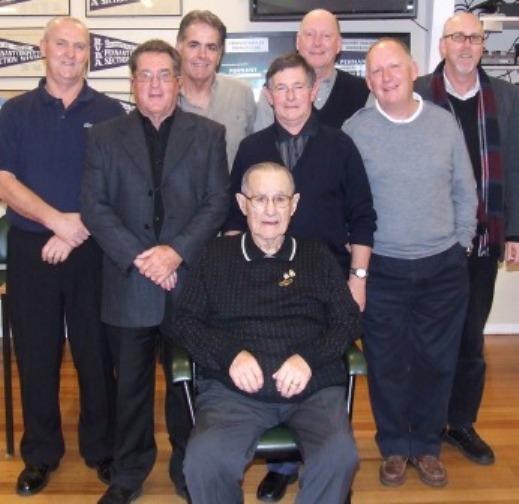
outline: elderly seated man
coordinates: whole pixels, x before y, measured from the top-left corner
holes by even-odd
[[[243,502],[241,483],[245,467],[253,458],[257,441],[264,431],[282,422],[292,431],[304,461],[297,504],[342,503],[346,500],[359,460],[348,419],[345,400],[347,375],[342,356],[360,332],[360,315],[337,261],[324,244],[295,238],[285,233],[299,200],[290,171],[276,163],[262,163],[250,167],[243,176],[241,191],[236,197],[247,219],[248,231],[241,235],[217,238],[210,243],[191,272],[180,298],[173,322],[174,335],[184,345],[198,365],[199,376],[195,426],[187,448],[184,471],[191,500],[197,504],[226,504]]]

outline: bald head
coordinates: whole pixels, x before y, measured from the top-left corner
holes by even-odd
[[[458,32],[462,32],[465,30],[471,30],[471,33],[475,34],[478,33],[483,34],[484,32],[483,27],[481,22],[477,16],[471,13],[465,12],[462,12],[455,14],[446,20],[445,24],[444,24],[442,36],[448,35],[452,33]]]
[[[340,34],[340,28],[338,20],[333,14],[326,10],[322,9],[317,9],[309,12],[302,20],[300,28],[297,36],[296,45],[298,51],[301,55],[314,69],[319,80],[328,77],[334,68],[336,58],[341,49],[342,42]]]

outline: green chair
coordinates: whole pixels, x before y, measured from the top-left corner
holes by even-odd
[[[256,455],[263,458],[288,460],[300,458],[296,443],[291,433],[285,425],[281,424],[266,431],[259,440],[256,450]],[[194,403],[193,399],[194,391],[194,378],[195,369],[189,355],[183,348],[175,347],[172,368],[173,383],[183,386],[188,405],[190,417],[193,424],[195,419]],[[367,366],[363,353],[357,344],[353,344],[344,357],[349,376],[347,388],[346,401],[350,424],[352,420],[356,380],[357,376],[363,376],[367,374]]]
[[[2,353],[3,359],[4,381],[5,422],[6,428],[6,454],[10,456],[14,455],[14,433],[13,410],[12,387],[11,345],[11,338],[8,309],[8,301],[6,285],[7,240],[9,225],[7,218],[4,214],[0,219],[0,288],[2,323]]]

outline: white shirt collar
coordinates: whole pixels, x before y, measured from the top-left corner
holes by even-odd
[[[409,117],[404,119],[397,119],[392,117],[385,112],[381,107],[378,101],[379,100],[375,100],[375,106],[379,112],[387,119],[391,122],[397,124],[402,124],[409,123],[415,120],[420,114],[423,108],[423,100],[421,96],[417,93],[413,91],[413,99],[418,102],[418,107],[416,111]]]
[[[481,88],[479,76],[479,73],[476,74],[476,81],[473,88],[463,95],[458,94],[455,90],[444,71],[443,74],[445,85],[446,92],[460,100],[464,101],[469,99],[475,96],[479,92]]]

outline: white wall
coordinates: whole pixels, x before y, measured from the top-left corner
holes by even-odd
[[[418,0],[418,16],[417,20],[383,20],[373,21],[347,20],[340,23],[343,32],[411,32],[412,53],[419,65],[421,74],[429,71],[438,63],[439,58],[437,50],[439,38],[444,20],[453,12],[455,0]],[[222,19],[230,32],[297,31],[298,22],[257,23],[249,21],[249,0],[183,0],[183,11],[187,12],[194,9],[210,9]],[[516,306],[519,295],[519,273],[500,270],[498,278],[495,303],[486,332],[507,332],[519,333],[519,311]],[[85,18],[85,8],[83,0],[71,0],[71,14],[84,20],[90,28],[105,29],[117,28],[164,29],[177,29],[180,21],[180,17],[145,17],[120,19],[114,18]],[[0,33],[2,28],[25,27],[42,28],[48,19],[40,17],[13,18],[0,16]],[[29,89],[35,86],[38,78],[1,78],[0,89]],[[128,92],[128,82],[123,79],[113,80],[105,79],[90,82],[101,91],[115,91]]]

